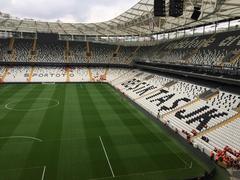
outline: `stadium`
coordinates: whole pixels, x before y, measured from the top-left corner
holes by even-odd
[[[48,21],[18,17],[4,12],[0,14],[0,180],[114,180],[207,179],[219,180],[240,179],[240,1],[233,0],[139,0],[136,4],[110,20],[99,22],[76,22]]]

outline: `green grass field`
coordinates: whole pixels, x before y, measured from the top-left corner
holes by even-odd
[[[119,93],[114,90],[110,85],[104,84],[89,84],[26,85],[0,85],[0,180],[73,180],[96,179],[142,180],[149,179],[182,179],[203,174],[205,170],[203,165],[197,160],[189,155],[189,153],[171,137],[167,136],[162,128],[134,106]]]

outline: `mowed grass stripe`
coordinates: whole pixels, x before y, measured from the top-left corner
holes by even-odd
[[[103,122],[103,119],[101,119],[100,115],[96,108],[94,101],[91,96],[89,91],[90,91],[95,88],[94,87],[88,84],[83,84],[85,85],[77,86],[78,92],[78,98],[80,106],[81,118],[85,131],[85,136],[86,138],[84,146],[86,146],[86,150],[88,151],[88,155],[89,161],[86,165],[89,169],[81,169],[86,171],[82,173],[86,176],[82,176],[88,178],[110,177],[112,176],[111,171],[109,168],[108,162],[102,149],[101,143],[99,140],[99,136],[103,135],[105,136],[109,136],[109,135]]]
[[[17,92],[19,93],[17,93],[20,97],[22,92],[23,94],[27,92],[24,92],[29,90],[27,89],[30,89],[34,86],[32,85],[28,85],[28,87],[24,84],[17,84],[19,85],[11,84],[7,84],[3,85],[7,88],[5,88],[6,92],[0,94],[0,97],[4,97],[6,96],[7,98],[6,94],[10,94],[10,95],[15,93]],[[22,90],[23,89],[25,88],[25,91]],[[21,89],[22,91],[20,91]]]
[[[52,139],[61,138],[62,134],[62,126],[64,106],[65,97],[66,93],[65,94],[66,85],[53,85],[54,92],[51,98],[59,100],[60,104],[54,108],[45,110],[45,114],[42,121],[37,133],[37,137],[43,139],[43,143],[34,143],[28,157],[25,167],[46,166],[45,179],[53,180],[57,178],[58,167],[58,163],[60,147],[60,141],[56,141],[52,142],[53,141],[44,142],[44,140]],[[24,171],[21,177],[22,180],[27,179],[32,179],[36,178],[34,174],[27,174],[26,175]]]
[[[1,94],[4,93],[10,89],[8,88],[13,88],[14,86],[14,85],[0,84],[0,92]]]
[[[66,93],[64,105],[65,105],[63,116],[62,136],[60,140],[59,138],[60,144],[59,160],[58,167],[58,174],[57,179],[80,179],[84,177],[88,168],[85,162],[88,161],[88,150],[84,147],[85,142],[84,135],[85,137],[84,128],[81,122],[81,113],[79,110],[79,104],[76,85],[74,84],[69,84],[66,88]]]
[[[73,123],[73,117],[78,117],[78,113],[73,109],[77,108],[75,107],[76,103],[76,92],[74,88],[74,85],[70,84],[66,86],[65,93],[66,93],[64,101],[63,117],[62,124],[62,128],[61,137],[59,137],[60,144],[59,149],[59,156],[57,168],[58,168],[56,179],[71,179],[71,177],[74,173],[75,170],[74,165],[76,166],[75,162],[77,162],[78,161],[76,156],[74,154],[74,158],[72,158],[74,153],[75,146],[72,144],[75,143],[77,144],[81,142],[79,141],[74,141],[71,139],[72,129],[73,131],[73,126],[77,126],[78,125]],[[62,139],[66,138],[70,140],[71,141],[66,141]]]
[[[113,144],[113,146],[111,146],[111,151],[108,155],[110,161],[115,161],[117,158],[118,163],[114,166],[112,166],[112,168],[116,176],[119,172],[119,168],[120,169],[126,173],[128,172],[128,171],[123,161],[121,161],[121,157],[117,149],[117,146],[114,146],[114,142],[115,140],[113,136],[112,135],[114,132],[108,127],[112,126],[112,122],[117,124],[117,118],[112,118],[109,122],[109,116],[114,117],[115,112],[111,109],[113,108],[108,108],[108,105],[105,99],[101,95],[97,88],[100,86],[105,86],[106,84],[92,84],[88,86],[87,87],[86,91],[88,92],[89,98],[91,98],[92,103],[94,106],[95,111],[98,115],[104,128],[104,132],[99,135],[104,142],[107,137],[109,143]],[[126,129],[123,124],[119,124],[118,128],[121,129]],[[107,108],[108,110],[106,111],[101,108]],[[102,131],[102,127],[100,130]]]
[[[1,92],[0,93],[0,109],[2,110],[6,110],[5,107],[6,104],[10,102],[10,101],[13,96],[13,99],[11,100],[15,100],[15,99],[20,96],[20,92],[23,93],[24,93],[26,92],[22,90],[28,88],[24,85],[19,85],[18,87],[13,85],[4,85],[9,88],[5,88],[5,91]],[[1,119],[1,114],[0,117]]]

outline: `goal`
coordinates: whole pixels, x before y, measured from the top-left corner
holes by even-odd
[[[54,85],[56,83],[54,82],[42,82],[43,85]]]

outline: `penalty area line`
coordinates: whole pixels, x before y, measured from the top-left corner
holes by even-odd
[[[46,166],[44,166],[42,174],[41,180],[44,180],[46,170]]]
[[[110,169],[112,174],[112,177],[115,178],[115,174],[114,174],[110,161],[108,156],[103,142],[101,136],[99,136],[99,139],[101,143],[102,147],[103,150],[108,163]]]
[[[2,139],[28,139],[40,142],[42,142],[44,141],[38,138],[27,136],[9,136],[7,137],[0,137],[0,141]]]

